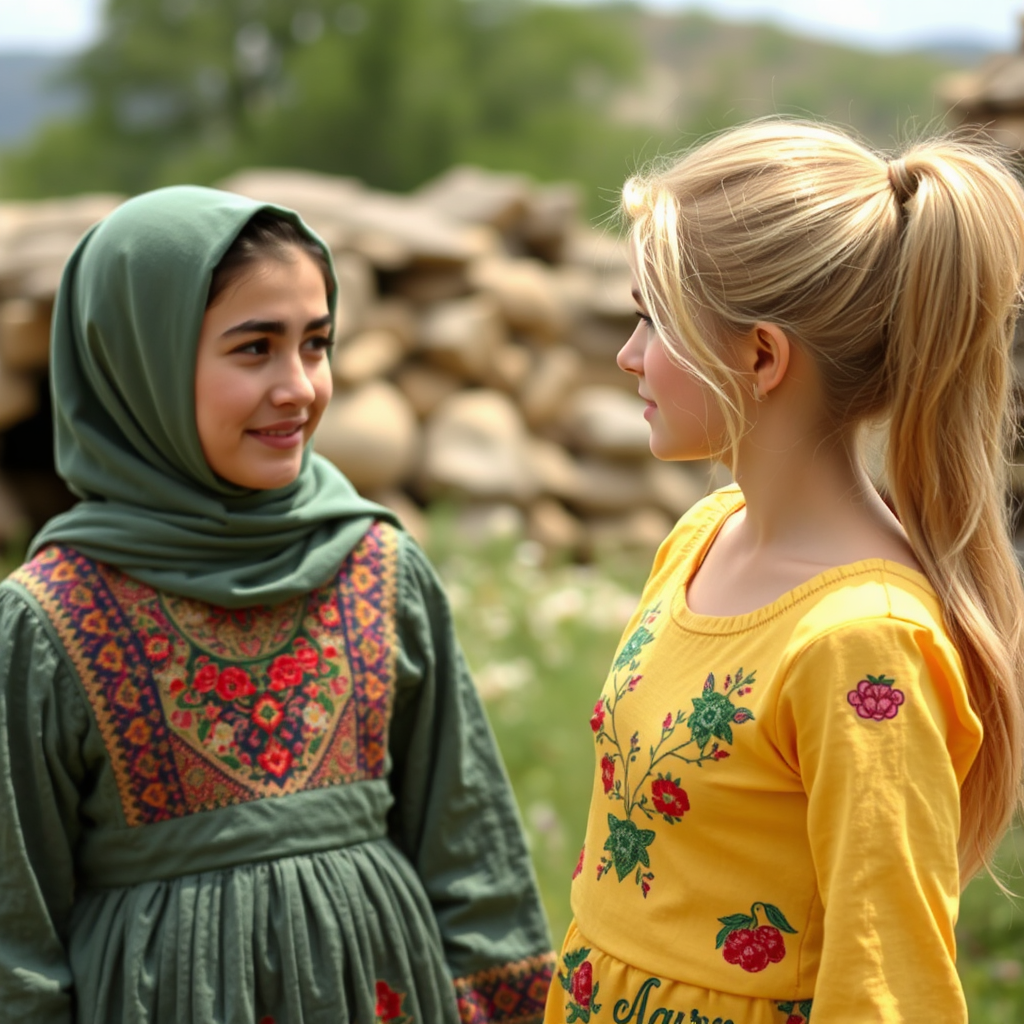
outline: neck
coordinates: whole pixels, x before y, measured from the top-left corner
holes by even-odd
[[[746,508],[734,528],[734,542],[754,558],[763,553],[783,554],[801,561],[825,566],[854,561],[875,555],[898,558],[908,550],[900,527],[875,490],[858,455],[852,431],[823,440],[820,432],[809,431],[798,437],[771,436],[768,432],[754,430],[742,441],[735,476],[745,496]]]

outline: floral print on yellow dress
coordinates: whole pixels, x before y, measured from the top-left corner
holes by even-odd
[[[755,672],[745,674],[742,668],[727,676],[721,689],[717,689],[714,673],[708,673],[700,696],[692,699],[692,710],[669,710],[661,724],[659,740],[644,755],[637,730],[627,741],[619,735],[616,718],[621,702],[637,689],[644,677],[639,671],[645,647],[655,639],[652,629],[661,614],[660,602],[645,610],[639,623],[613,663],[609,695],[603,695],[596,704],[590,722],[598,747],[608,746],[600,761],[602,789],[609,800],[622,803],[623,818],[609,812],[607,818],[609,833],[596,873],[599,881],[613,869],[620,883],[631,875],[645,899],[655,879],[649,851],[657,835],[653,829],[639,827],[636,820],[652,821],[659,817],[672,826],[678,823],[691,806],[680,776],[674,776],[666,761],[691,765],[719,761],[730,756],[722,744],[733,744],[732,726],[754,720],[751,710],[734,704],[733,698],[748,693],[755,680]]]

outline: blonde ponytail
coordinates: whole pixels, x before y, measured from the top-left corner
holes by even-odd
[[[987,863],[1018,802],[1024,752],[1024,711],[1020,687],[1024,676],[1024,590],[1011,542],[1007,490],[1007,460],[1013,440],[1011,347],[1020,280],[1024,274],[1024,206],[1019,185],[1007,171],[968,148],[936,141],[914,149],[900,161],[902,175],[914,184],[904,206],[906,215],[887,354],[891,396],[887,476],[889,493],[916,555],[940,597],[951,636],[960,652],[971,683],[972,701],[985,727],[985,742],[962,791],[961,862],[966,878]]]
[[[1024,191],[998,156],[976,142],[936,139],[913,146],[900,160],[887,161],[837,130],[813,124],[772,119],[730,129],[664,170],[628,181],[622,203],[631,221],[638,285],[655,325],[679,358],[712,386],[727,420],[734,451],[743,429],[737,378],[723,354],[728,341],[761,320],[779,324],[816,359],[836,429],[887,416],[890,424],[887,472],[889,493],[916,555],[941,600],[948,629],[965,665],[973,706],[985,725],[983,746],[962,790],[960,857],[964,881],[989,861],[1021,798],[1024,721],[1024,589],[1010,539],[1006,478],[1013,437],[1011,344],[1024,273]]]

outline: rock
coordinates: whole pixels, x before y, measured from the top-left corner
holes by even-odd
[[[650,486],[641,465],[610,462],[587,458],[575,463],[575,490],[571,496],[566,495],[566,500],[570,507],[585,515],[607,515],[629,511],[650,503]]]
[[[636,395],[632,396],[617,388],[591,387],[579,389],[569,398],[561,421],[568,444],[583,452],[613,458],[646,458],[649,454],[650,429],[643,415],[646,404]]]
[[[395,293],[415,303],[423,305],[462,297],[469,294],[470,288],[465,268],[462,264],[444,264],[433,266],[419,264],[406,271],[396,274],[392,280],[391,287]]]
[[[399,270],[418,260],[465,263],[487,251],[478,235],[414,198],[371,190],[354,180],[295,170],[254,170],[241,172],[222,182],[219,187],[261,200],[279,203],[297,210],[324,239],[332,250],[344,247],[360,252],[380,269]]]
[[[363,317],[363,328],[368,329],[382,329],[390,331],[400,339],[406,352],[414,351],[419,342],[419,326],[417,316],[410,302],[402,298],[390,296],[381,299],[368,307]]]
[[[520,389],[530,372],[533,360],[531,353],[526,347],[516,344],[507,344],[500,347],[494,352],[491,363],[485,372],[483,382],[486,386],[500,389],[514,394]]]
[[[549,498],[542,498],[530,506],[527,523],[527,535],[529,539],[541,544],[550,551],[574,551],[583,544],[586,534],[582,523],[568,511],[559,501]]]
[[[574,322],[567,335],[567,342],[579,351],[589,360],[614,367],[617,354],[629,338],[636,323],[604,319],[589,314]]]
[[[38,409],[39,401],[39,385],[33,377],[13,372],[0,364],[0,431],[6,430],[12,426],[34,415]]]
[[[404,348],[401,340],[392,332],[385,329],[373,329],[360,332],[336,347],[332,357],[332,369],[335,381],[344,386],[360,384],[376,377],[386,376],[399,365],[404,355]]]
[[[490,172],[474,166],[462,165],[451,168],[440,176],[422,186],[415,194],[416,198],[447,217],[472,223],[489,225],[505,232],[517,227],[527,214],[531,197],[530,183],[526,177],[519,174]]]
[[[412,362],[402,367],[396,375],[396,384],[409,401],[416,415],[422,419],[429,417],[442,402],[461,388],[461,381],[457,376],[434,367]]]
[[[14,542],[24,544],[32,531],[32,524],[29,516],[14,489],[4,480],[0,478],[0,544],[6,546]]]
[[[337,342],[347,337],[362,326],[368,311],[376,297],[376,281],[373,269],[365,257],[356,252],[342,252],[334,255],[334,262],[339,288],[335,328],[335,338]]]
[[[539,260],[492,257],[474,262],[469,271],[469,280],[473,286],[494,299],[512,330],[525,332],[541,341],[551,341],[559,338],[566,332],[569,322],[569,308],[546,265]]]
[[[529,457],[533,474],[541,493],[552,495],[568,501],[574,500],[580,492],[583,484],[576,462],[563,447],[554,442],[531,437],[529,445]]]
[[[653,459],[647,466],[646,471],[653,501],[675,519],[679,518],[708,493],[710,477],[708,464],[704,462],[696,463],[664,462]]]
[[[630,270],[629,249],[626,235],[609,229],[597,229],[577,222],[567,234],[562,251],[562,260],[567,264],[589,267],[602,272],[618,272]]]
[[[52,308],[49,304],[23,299],[11,299],[0,304],[0,361],[11,371],[39,370],[45,369],[49,362],[50,324]]]
[[[631,326],[636,324],[638,305],[632,294],[633,280],[631,272],[621,271],[615,273],[602,274],[595,277],[588,304],[591,311],[602,317],[619,321],[626,321]]]
[[[429,538],[429,525],[423,510],[402,491],[398,490],[389,490],[382,492],[366,495],[372,500],[384,506],[397,514],[403,526],[420,546],[425,546]]]
[[[424,473],[428,489],[434,492],[452,491],[483,499],[503,499],[521,502],[530,500],[538,491],[529,458],[528,437],[520,413],[509,397],[498,391],[481,389],[460,392],[443,401],[427,423],[425,443]]]
[[[582,363],[581,355],[567,346],[558,346],[539,353],[519,392],[520,404],[528,423],[534,427],[542,426],[562,414],[579,379]]]
[[[525,218],[520,230],[527,248],[550,264],[561,260],[567,237],[573,225],[578,222],[581,202],[579,186],[571,182],[563,182],[534,188],[530,194]]]
[[[646,507],[636,509],[620,517],[598,519],[588,524],[589,540],[593,553],[605,553],[616,550],[626,550],[641,553],[651,558],[672,528],[672,522],[661,509]]]
[[[335,395],[325,412],[315,437],[315,449],[334,462],[361,493],[378,492],[394,488],[407,477],[414,464],[418,450],[418,427],[414,413],[403,395],[392,384],[374,380],[351,392]]]
[[[509,341],[504,322],[495,303],[485,296],[475,296],[438,304],[427,310],[421,325],[421,351],[427,360],[470,381],[479,382],[485,379],[493,361],[495,353]]]

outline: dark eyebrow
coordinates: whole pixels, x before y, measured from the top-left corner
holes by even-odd
[[[267,334],[282,334],[286,332],[286,324],[282,321],[267,321],[249,320],[232,327],[222,333],[222,337],[230,337],[234,335],[256,333]],[[332,315],[328,314],[322,317],[312,320],[306,324],[304,333],[318,330],[331,325],[332,321]]]
[[[641,294],[638,288],[633,288],[631,291],[631,295],[638,305],[643,305],[643,299]]]

